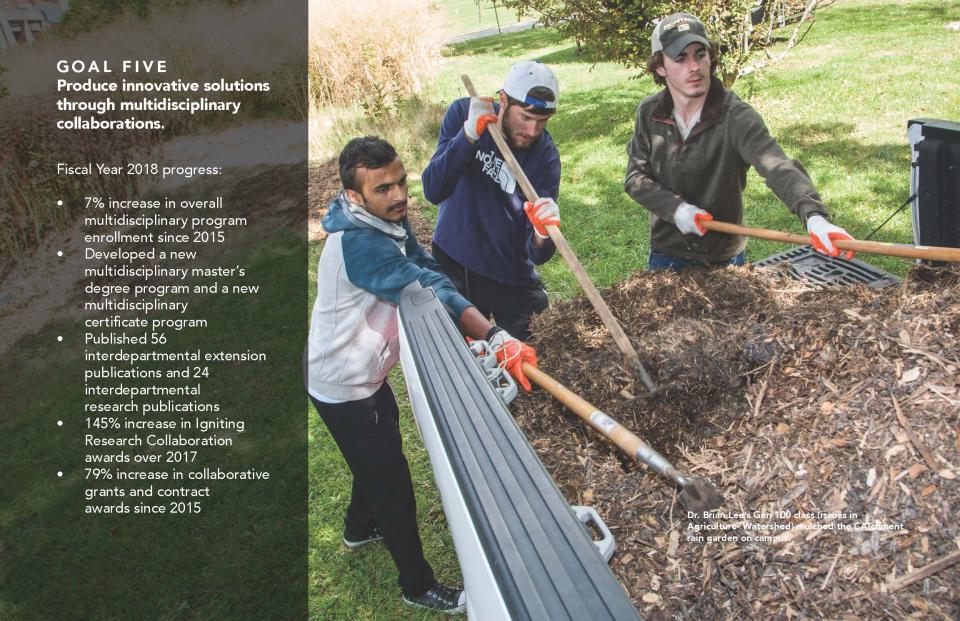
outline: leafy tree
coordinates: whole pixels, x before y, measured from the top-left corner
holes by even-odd
[[[515,10],[522,15],[538,15],[546,25],[556,27],[562,34],[575,39],[584,52],[596,60],[614,60],[629,66],[644,67],[650,54],[650,42],[655,20],[674,12],[687,12],[698,16],[704,23],[711,38],[719,44],[721,51],[721,61],[717,71],[726,85],[732,84],[747,61],[752,50],[769,45],[771,40],[762,27],[752,25],[751,15],[760,18],[757,0],[501,0],[502,5]]]

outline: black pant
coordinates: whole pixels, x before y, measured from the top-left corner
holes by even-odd
[[[385,383],[372,397],[338,404],[324,403],[310,397],[320,416],[336,442],[353,475],[352,497],[346,512],[345,529],[360,536],[378,526],[399,572],[398,583],[406,596],[420,595],[434,586],[435,581],[432,569],[425,559],[417,527],[414,491],[407,461],[402,453],[402,440],[399,430],[399,411],[392,389]]]
[[[542,281],[523,287],[510,286],[495,281],[469,270],[448,255],[435,242],[432,246],[432,252],[441,269],[461,294],[477,307],[482,314],[489,319],[493,317],[497,324],[516,338],[525,341],[531,337],[529,326],[532,316],[543,311],[548,307],[548,299]]]

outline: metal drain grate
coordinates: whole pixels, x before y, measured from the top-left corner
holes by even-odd
[[[753,263],[756,267],[769,267],[779,263],[785,263],[789,266],[782,269],[794,278],[823,286],[848,286],[861,284],[873,288],[882,288],[901,283],[900,279],[866,263],[856,260],[846,260],[827,256],[816,252],[809,246],[800,246]]]

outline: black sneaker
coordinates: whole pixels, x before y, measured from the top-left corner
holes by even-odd
[[[346,546],[352,550],[359,548],[369,543],[377,542],[384,540],[379,528],[376,527],[363,535],[358,536],[345,530],[343,536],[343,541]]]
[[[404,595],[402,600],[408,605],[451,614],[464,614],[466,607],[464,590],[437,583],[433,588],[418,596],[413,597]]]

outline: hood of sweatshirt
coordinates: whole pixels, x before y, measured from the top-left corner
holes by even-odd
[[[322,221],[322,227],[329,234],[344,231],[367,228],[376,230],[387,235],[400,242],[406,241],[407,235],[402,223],[392,223],[381,219],[371,214],[361,207],[352,203],[348,198],[344,189],[330,204],[327,212]]]

